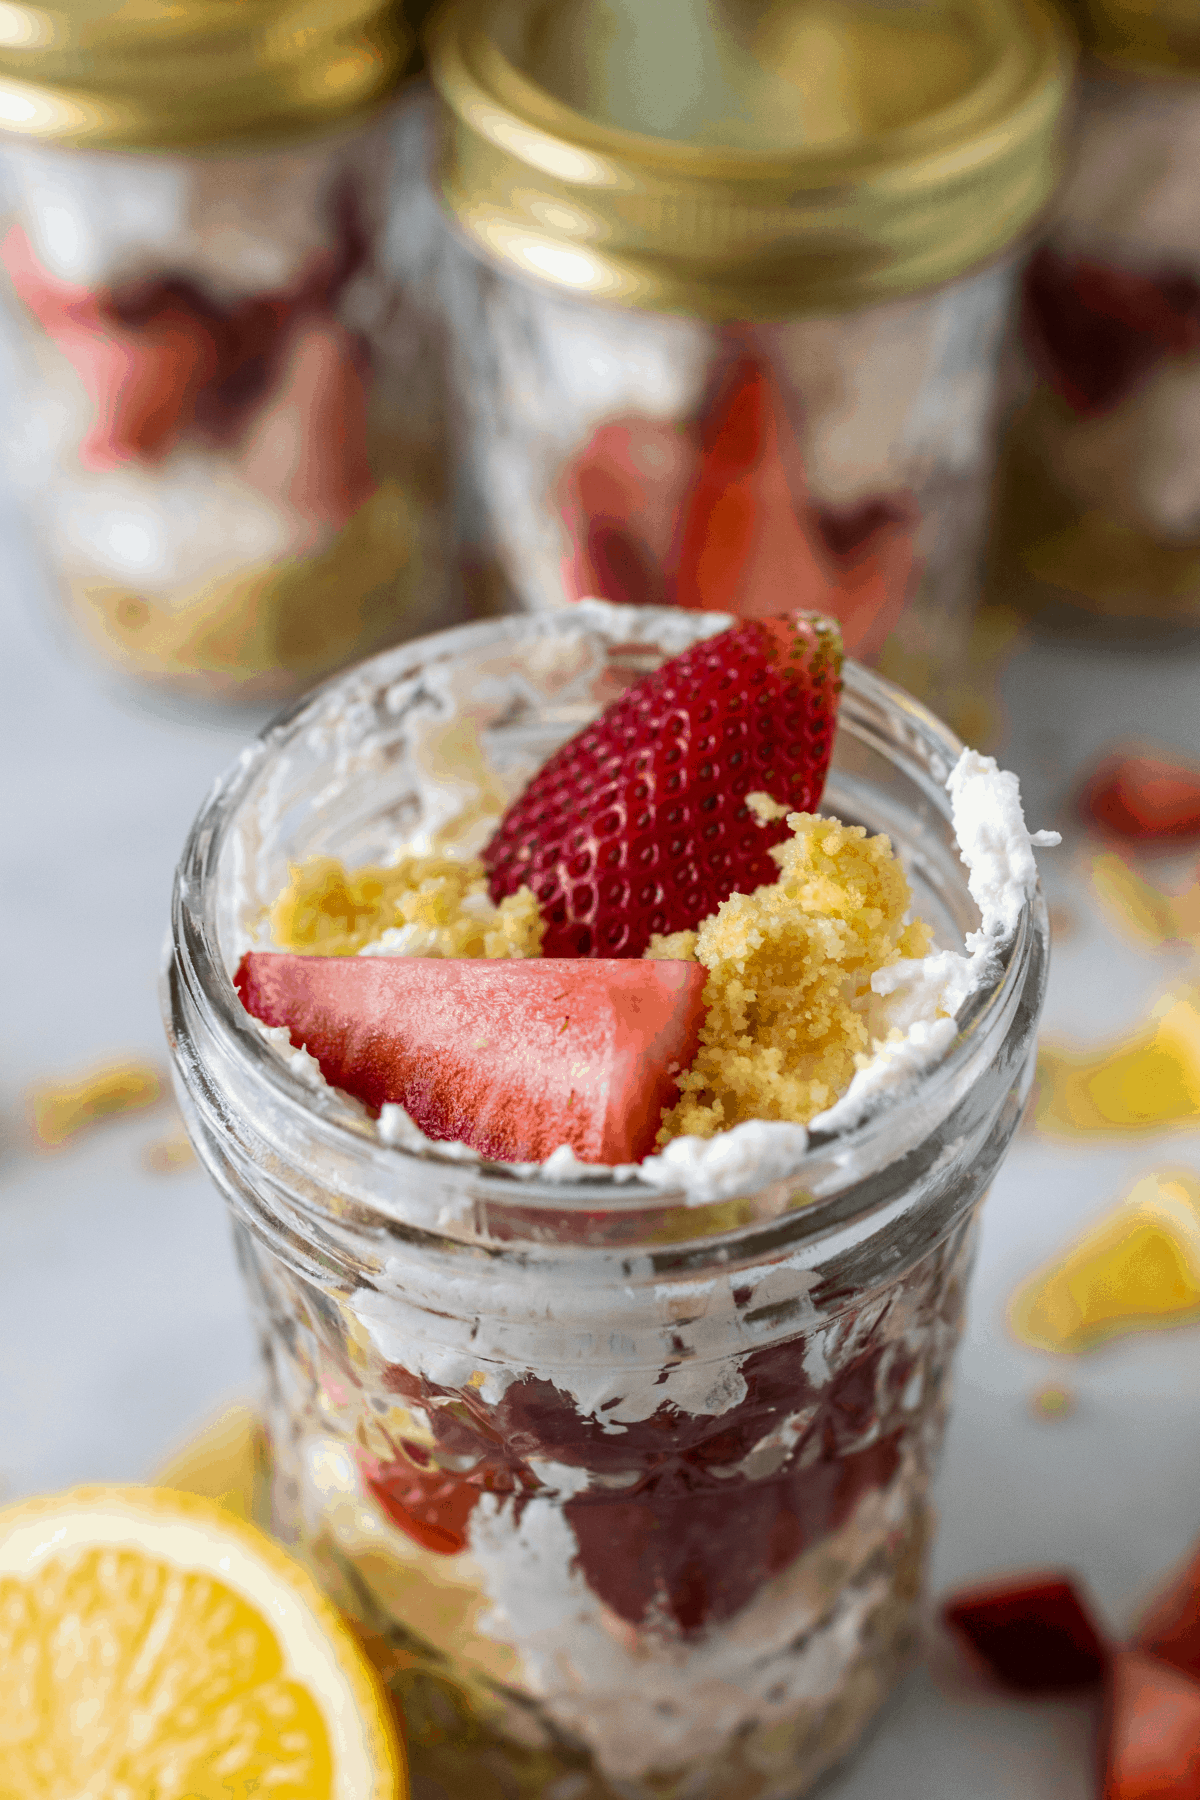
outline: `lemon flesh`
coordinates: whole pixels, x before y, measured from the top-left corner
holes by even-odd
[[[0,1514],[0,1795],[3,1800],[188,1800],[400,1800],[404,1790],[395,1735],[383,1696],[353,1637],[307,1575],[264,1536],[208,1502],[162,1489],[92,1489],[23,1504]]]

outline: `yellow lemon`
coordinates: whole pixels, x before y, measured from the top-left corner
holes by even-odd
[[[396,1733],[381,1687],[346,1625],[306,1573],[270,1540],[210,1501],[163,1488],[91,1487],[31,1500],[0,1512],[0,1800],[247,1800],[401,1800],[406,1790]]]

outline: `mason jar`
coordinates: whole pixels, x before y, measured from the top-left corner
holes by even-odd
[[[1037,610],[1200,625],[1200,203],[1194,175],[1200,144],[1200,19],[1191,0],[1068,0],[1086,49],[1067,174],[1044,239],[1026,273],[1022,321],[1028,388],[1004,463],[994,553],[996,591]]]
[[[55,9],[15,5],[0,48],[0,254],[10,393],[2,430],[4,466],[33,519],[47,574],[83,638],[114,668],[180,692],[261,704],[406,634],[446,620],[440,366],[408,297],[422,264],[412,239],[422,204],[428,103],[400,83],[415,42],[396,0],[364,0],[348,9],[324,0],[251,0],[234,9],[200,0],[165,10],[96,3]]]
[[[389,651],[330,683],[268,730],[217,785],[195,824],[178,872],[164,1001],[180,1100],[195,1147],[229,1204],[264,1361],[276,1531],[306,1560],[357,1624],[402,1709],[419,1796],[793,1796],[849,1751],[913,1658],[932,1519],[929,1505],[982,1199],[1017,1124],[1029,1086],[1047,963],[1047,923],[1040,893],[1025,902],[996,979],[966,1004],[952,1048],[907,1094],[850,1130],[815,1132],[790,1172],[762,1170],[705,1192],[598,1174],[576,1183],[528,1167],[486,1164],[449,1146],[386,1141],[364,1109],[276,1054],[237,999],[231,975],[292,864],[318,854],[371,862],[457,821],[465,844],[536,766],[638,674],[728,621],[679,611],[582,606],[458,629]],[[913,883],[913,906],[948,947],[978,926],[943,787],[960,745],[932,715],[877,675],[849,663],[825,810],[891,835]]]
[[[586,596],[760,616],[799,606],[838,616],[848,651],[935,695],[958,668],[978,596],[998,424],[998,367],[1028,233],[1051,193],[1069,64],[1064,33],[1025,0],[910,1],[820,9],[789,0],[768,10],[679,0],[450,0],[432,28],[429,66],[445,107],[436,178],[448,219],[441,305],[450,326],[459,556],[477,606],[549,608]]]

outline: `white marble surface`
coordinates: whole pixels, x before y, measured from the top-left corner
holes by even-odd
[[[0,1491],[9,1498],[85,1480],[141,1478],[204,1417],[253,1384],[253,1350],[220,1202],[196,1170],[155,1176],[140,1161],[146,1146],[173,1128],[169,1108],[110,1125],[58,1153],[33,1153],[21,1118],[24,1088],[124,1050],[163,1062],[156,984],[173,864],[200,798],[252,727],[245,719],[173,719],[107,687],[54,628],[21,519],[2,517],[0,705],[5,794],[3,839],[4,1056],[0,1090]],[[1144,1169],[1182,1162],[1200,1170],[1198,1136],[1054,1145],[1023,1132],[990,1197],[938,1500],[942,1523],[934,1563],[934,1593],[970,1576],[1052,1562],[1080,1570],[1112,1625],[1124,1625],[1155,1578],[1200,1532],[1200,1329],[1123,1343],[1071,1365],[1014,1344],[1003,1326],[1003,1305],[1015,1282],[1088,1220],[1103,1213]],[[1179,952],[1146,953],[1114,931],[1087,894],[1086,849],[1066,807],[1075,774],[1105,742],[1142,731],[1200,755],[1200,643],[1137,644],[1123,653],[1094,641],[1024,650],[1005,676],[1004,755],[1024,778],[1032,824],[1063,827],[1067,844],[1044,858],[1051,900],[1071,908],[1078,928],[1055,949],[1047,1028],[1085,1042],[1130,1027],[1180,964]],[[971,1686],[935,1639],[929,1665],[904,1687],[861,1756],[827,1788],[832,1800],[1082,1800],[1093,1793],[1090,1703],[1014,1704]],[[1030,1395],[1047,1380],[1066,1380],[1078,1397],[1073,1416],[1050,1423],[1031,1412]]]

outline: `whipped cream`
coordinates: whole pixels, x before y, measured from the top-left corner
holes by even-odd
[[[872,975],[872,992],[882,1003],[872,1017],[877,1048],[856,1072],[844,1096],[810,1121],[810,1131],[842,1131],[855,1126],[881,1106],[905,1093],[948,1051],[957,1034],[955,1019],[969,997],[996,978],[1002,953],[1015,936],[1022,907],[1037,886],[1037,868],[1032,849],[1057,845],[1062,837],[1054,831],[1027,831],[1015,773],[999,769],[994,759],[964,748],[946,784],[951,796],[953,824],[971,895],[981,914],[981,926],[966,938],[966,955],[940,949],[921,959],[894,963]]]
[[[578,1553],[573,1531],[557,1499],[531,1499],[514,1521],[512,1508],[493,1495],[484,1495],[472,1516],[468,1550],[492,1603],[476,1628],[519,1652],[525,1685],[558,1727],[587,1744],[603,1773],[612,1781],[632,1780],[714,1759],[742,1732],[768,1730],[790,1721],[801,1707],[830,1701],[840,1693],[873,1621],[892,1594],[891,1573],[878,1568],[904,1524],[920,1479],[910,1466],[885,1490],[866,1494],[845,1525],[763,1587],[735,1617],[693,1644],[624,1625],[592,1593],[577,1568]]]
[[[864,1714],[880,1696],[861,1692],[865,1662],[897,1627],[892,1564],[898,1548],[920,1528],[927,1475],[916,1456],[905,1459],[889,1486],[865,1494],[845,1523],[767,1583],[737,1616],[690,1644],[661,1631],[653,1621],[638,1629],[614,1615],[587,1586],[579,1571],[576,1540],[560,1504],[585,1478],[579,1469],[531,1457],[534,1472],[557,1476],[555,1497],[532,1497],[517,1511],[500,1497],[485,1493],[473,1511],[465,1550],[430,1564],[365,1495],[353,1460],[338,1441],[318,1436],[307,1438],[297,1470],[312,1529],[329,1531],[362,1585],[386,1606],[402,1592],[406,1628],[438,1654],[451,1653],[473,1671],[490,1671],[507,1691],[519,1686],[550,1724],[586,1745],[603,1775],[615,1783],[634,1782],[660,1771],[701,1767],[729,1754],[730,1741],[742,1745],[751,1768],[788,1758],[788,1729],[807,1724],[841,1699],[848,1678],[857,1677]],[[540,1724],[524,1707],[508,1709],[503,1725],[518,1742],[536,1742]]]
[[[287,1026],[269,1026],[253,1015],[249,1015],[256,1031],[294,1077],[310,1088],[329,1087],[318,1062],[305,1047],[297,1047],[293,1045]]]

